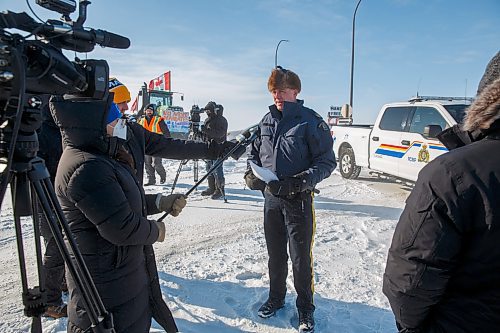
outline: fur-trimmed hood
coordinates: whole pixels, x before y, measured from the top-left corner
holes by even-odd
[[[463,130],[469,131],[484,130],[489,129],[494,122],[500,118],[500,78],[497,79],[484,88],[473,103],[468,109],[464,121]]]

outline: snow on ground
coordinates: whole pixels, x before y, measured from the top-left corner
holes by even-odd
[[[255,312],[268,295],[267,255],[263,231],[263,199],[260,192],[245,188],[243,177],[246,162],[229,160],[225,164],[227,202],[201,197],[200,192],[207,187],[205,182],[188,199],[188,205],[178,218],[166,217],[167,235],[165,242],[155,245],[160,280],[164,297],[173,313],[179,328],[184,333],[258,333],[275,333],[296,332],[298,318],[295,307],[295,294],[290,264],[285,308],[269,319],[260,319]],[[385,182],[362,174],[358,180],[345,180],[335,173],[319,185],[320,194],[315,199],[317,225],[314,250],[316,320],[318,333],[378,333],[396,332],[393,316],[388,303],[381,290],[386,257],[394,228],[410,189],[398,183]],[[0,291],[0,332],[29,332],[30,320],[23,316],[19,267],[10,197],[5,197],[0,217]],[[35,273],[33,233],[29,219],[22,219],[31,286],[36,284],[33,278]],[[194,184],[193,164],[191,160],[182,168],[175,192],[184,193]],[[180,162],[164,160],[170,176],[165,186],[151,186],[146,188],[148,193],[169,192]],[[43,318],[44,333],[66,332],[66,319],[53,320]],[[162,332],[160,326],[153,321],[152,332]],[[204,162],[200,161],[200,179],[204,172]]]

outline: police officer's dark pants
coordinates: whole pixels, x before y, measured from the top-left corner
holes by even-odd
[[[314,310],[313,297],[313,288],[312,249],[314,232],[313,207],[312,195],[308,193],[300,193],[291,198],[278,198],[265,190],[264,221],[265,236],[269,258],[268,265],[270,280],[270,288],[269,297],[283,300],[286,293],[286,281],[288,269],[287,243],[289,248],[293,271],[294,285],[297,295],[296,306],[299,311],[309,311]]]
[[[160,176],[161,181],[166,179],[166,172],[162,164],[162,158],[160,157],[155,157],[147,155],[145,155],[145,168],[148,179],[150,181],[154,182],[155,180],[155,170]]]
[[[42,213],[40,217],[40,231],[45,243],[45,251],[43,259],[43,265],[45,276],[45,288],[47,292],[47,304],[59,306],[62,302],[62,286],[64,279],[65,266],[64,261],[56,243],[44,214]]]

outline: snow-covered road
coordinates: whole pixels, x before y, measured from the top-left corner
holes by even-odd
[[[285,308],[274,317],[266,320],[258,317],[256,313],[259,306],[267,297],[267,257],[262,224],[263,199],[259,192],[246,189],[243,182],[244,161],[225,162],[227,203],[202,197],[199,193],[205,188],[204,184],[188,198],[188,205],[178,218],[167,217],[167,241],[155,245],[162,289],[182,333],[222,333],[251,332],[274,333],[295,332],[298,320],[295,308],[295,295],[290,267]],[[320,193],[315,200],[317,224],[314,249],[316,321],[318,333],[343,333],[396,332],[393,317],[381,288],[386,256],[394,228],[410,190],[402,184],[380,181],[363,174],[360,179],[353,181],[342,179],[337,172],[319,185]],[[7,198],[2,206],[0,229],[0,291],[0,332],[29,332],[29,321],[22,313],[20,281],[12,213],[10,202]],[[193,183],[192,163],[188,163],[180,174],[176,192],[185,192]],[[160,191],[168,193],[178,167],[178,162],[164,161],[170,176],[166,186],[147,187],[147,191],[153,193]],[[66,319],[53,320],[43,319],[44,332],[66,332]],[[25,221],[24,230],[29,259],[29,268],[34,275],[32,236],[29,221]],[[161,332],[160,327],[154,322],[152,331]]]

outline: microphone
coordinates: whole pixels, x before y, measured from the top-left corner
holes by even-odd
[[[102,46],[107,47],[122,49],[127,49],[130,45],[130,40],[123,36],[109,32],[104,30],[98,29],[97,30],[91,29],[91,31],[94,35],[94,39],[96,43]]]
[[[46,32],[59,33],[63,36],[73,36],[75,41],[87,41],[93,43],[99,44],[100,46],[124,49],[128,48],[130,45],[130,40],[127,38],[104,30],[98,29],[97,30],[93,29],[88,30],[82,29],[75,29],[68,26],[58,26],[50,25],[43,27],[43,31]]]
[[[258,124],[247,129],[241,133],[236,136],[236,141],[238,142],[242,142],[248,139],[253,135],[257,133],[258,133]]]

